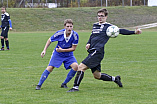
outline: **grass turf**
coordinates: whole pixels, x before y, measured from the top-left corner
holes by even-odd
[[[46,55],[43,59],[40,56],[41,51],[42,51],[47,40],[52,34],[51,32],[34,32],[30,33],[18,32],[13,32],[9,34],[10,45],[11,51],[0,51],[0,104],[74,104],[72,103],[81,104],[100,104],[104,103],[109,104],[148,104],[157,103],[156,97],[157,91],[156,75],[157,61],[157,47],[156,49],[157,42],[156,40],[157,36],[157,32],[144,31],[141,35],[124,36],[120,35],[116,38],[110,39],[105,48],[105,57],[102,62],[102,72],[104,72],[114,76],[121,75],[124,88],[119,88],[115,83],[111,82],[105,82],[94,79],[92,75],[90,70],[87,70],[80,86],[80,92],[69,93],[65,92],[72,87],[74,78],[68,83],[69,89],[64,89],[60,88],[61,83],[64,81],[68,72],[64,69],[63,65],[59,68],[54,70],[49,76],[43,85],[42,90],[38,91],[35,90],[35,86],[38,82],[42,73],[46,68],[50,58],[51,53],[56,43],[52,43],[48,49]],[[78,31],[80,38],[78,47],[74,53],[79,63],[87,56],[85,45],[89,37],[90,33],[89,31]]]
[[[102,7],[82,7],[80,8],[32,8],[8,8],[7,11],[10,14],[13,26],[13,31],[19,32],[20,31],[24,32],[33,31],[55,31],[62,28],[63,26],[63,22],[64,20],[69,18],[73,19],[74,23],[74,29],[79,30],[91,30],[92,28],[92,24],[97,21],[96,13]],[[107,8],[109,11],[109,15],[107,21],[108,22],[112,24],[116,25],[119,27],[131,27],[145,24],[157,22],[157,12],[156,14],[157,9],[156,7],[138,6],[134,6],[132,7],[128,6],[124,7],[120,6],[115,6],[117,7],[107,7]]]

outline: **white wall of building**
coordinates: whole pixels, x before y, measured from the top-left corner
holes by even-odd
[[[157,6],[157,0],[148,0],[148,6]]]

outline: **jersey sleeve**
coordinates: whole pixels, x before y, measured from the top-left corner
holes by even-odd
[[[51,42],[58,41],[59,40],[59,36],[57,31],[55,34],[50,37]]]
[[[7,16],[8,22],[10,19],[10,15]]]
[[[10,18],[9,23],[9,24],[12,29],[12,23]]]
[[[76,32],[73,36],[74,36],[74,41],[73,39],[72,45],[77,45],[79,40],[79,36]]]
[[[87,44],[91,44],[91,37],[92,33],[91,33],[90,37],[87,43]],[[94,23],[93,26],[94,28]]]
[[[135,31],[132,31],[124,29],[120,29],[119,33],[123,35],[128,35],[135,34]]]
[[[10,15],[7,13],[5,13],[6,16],[9,22],[10,19]]]
[[[11,16],[7,13],[5,13],[6,17],[9,22],[10,27],[12,28],[12,23],[10,17]]]
[[[87,44],[91,44],[91,35],[87,43]]]

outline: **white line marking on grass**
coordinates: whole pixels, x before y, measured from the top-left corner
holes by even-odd
[[[141,29],[146,29],[154,27],[157,27],[157,23],[151,23],[151,24],[139,25],[141,26],[129,27],[130,28],[136,28],[137,27]]]
[[[110,61],[112,62],[108,61],[106,62],[110,63],[140,63],[153,62],[157,62],[157,60],[148,60],[144,61]],[[103,63],[102,62],[102,64],[103,64]]]

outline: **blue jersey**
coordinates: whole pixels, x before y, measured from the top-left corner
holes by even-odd
[[[69,37],[66,37],[66,32],[65,34],[66,30],[64,29],[57,31],[54,35],[50,37],[51,42],[58,41],[58,43],[54,50],[54,52],[55,52],[59,55],[64,57],[68,56],[72,56],[73,54],[73,52],[58,52],[57,53],[56,48],[58,48],[59,45],[62,49],[65,49],[72,48],[72,45],[77,45],[79,40],[79,38],[78,33],[72,30],[72,31]]]

